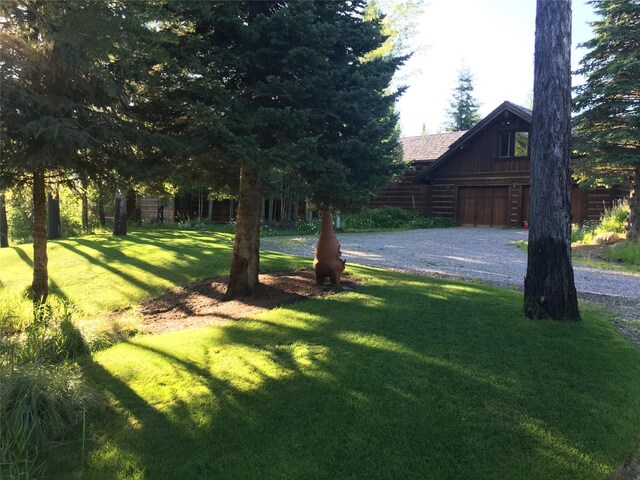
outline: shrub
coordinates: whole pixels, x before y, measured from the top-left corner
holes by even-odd
[[[32,362],[37,363],[57,363],[70,359],[77,359],[80,355],[90,352],[82,335],[72,321],[72,315],[75,309],[69,302],[60,302],[55,306],[49,303],[34,306],[32,322],[25,328],[24,337],[17,350],[17,357],[19,362],[24,363]]]
[[[599,220],[600,221],[587,221],[580,227],[576,225],[572,225],[572,242],[587,244],[598,234],[611,232],[620,233],[625,233],[625,224],[630,211],[628,200],[616,202],[611,208],[606,208]]]
[[[59,188],[60,204],[60,211],[61,229],[63,237],[81,236],[85,233],[82,228],[82,220],[81,216],[82,208],[82,203],[78,194],[67,187],[62,186]]]
[[[429,218],[412,211],[397,207],[384,207],[377,209],[365,210],[359,213],[343,214],[341,218],[341,230],[345,232],[362,232],[380,230],[408,229],[445,228],[457,225],[453,220],[440,218]],[[310,221],[300,220],[295,224],[287,223],[283,224],[263,223],[261,227],[261,234],[266,235],[319,234],[321,223],[319,217]]]
[[[22,331],[14,330],[11,334],[0,337],[0,434],[0,478],[40,478],[44,472],[42,464],[38,462],[39,455],[54,440],[82,419],[89,397],[88,392],[82,388],[78,368],[65,362],[89,351],[82,335],[73,323],[72,316],[74,309],[70,303],[60,302],[54,305],[48,303],[34,306],[32,320]]]
[[[51,441],[61,435],[83,418],[89,396],[81,386],[80,375],[77,369],[67,365],[47,366],[28,364],[11,370],[6,368],[0,370],[0,382],[3,386],[0,390],[0,478],[37,478],[42,476],[44,472],[43,466],[38,459],[41,452],[50,445]]]
[[[572,225],[571,240],[573,242],[584,244],[589,244],[595,235],[595,232],[598,222],[594,221],[585,221],[582,226],[575,224]]]
[[[596,229],[596,234],[610,232],[621,233],[625,233],[625,224],[630,212],[628,200],[616,202],[611,208],[606,208],[600,219],[599,224]]]
[[[32,242],[33,228],[33,220],[31,207],[20,204],[14,205],[9,204],[7,211],[9,231],[9,236],[12,242],[19,244]]]
[[[365,210],[359,213],[344,215],[343,222],[343,227],[345,231],[363,231],[393,229],[406,229],[439,228],[450,227],[455,226],[455,222],[449,219],[435,218],[431,218],[425,217],[417,213],[406,209],[395,207],[384,207],[384,208]]]

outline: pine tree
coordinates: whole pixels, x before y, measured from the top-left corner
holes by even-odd
[[[627,182],[631,184],[630,213],[627,225],[627,241],[640,241],[640,43],[639,39],[640,23],[640,3],[636,0],[592,0],[592,4],[601,18],[593,23],[594,38],[581,45],[591,50],[583,57],[578,73],[586,77],[585,83],[577,88],[573,108],[578,114],[574,120],[574,144],[580,155],[574,166],[578,179],[584,184],[609,186]]]
[[[473,77],[469,69],[465,67],[458,72],[458,83],[454,90],[453,97],[450,103],[450,109],[446,111],[449,116],[449,121],[446,127],[448,131],[463,131],[472,128],[480,119],[478,111],[480,105],[473,95],[474,88],[473,83]]]
[[[571,257],[571,217],[570,194],[572,180],[570,168],[571,149],[570,145],[571,127],[571,76],[570,63],[571,41],[571,0],[537,0],[536,16],[534,79],[534,104],[532,122],[530,208],[528,259],[524,288],[524,312],[530,318],[550,318],[558,320],[580,320]]]
[[[123,112],[127,110],[133,98],[130,72],[126,70],[127,60],[136,49],[132,43],[135,31],[142,30],[143,25],[122,2],[79,0],[70,2],[6,0],[0,3],[0,16],[3,20],[0,55],[1,73],[0,106],[3,116],[1,146],[3,153],[0,176],[10,175],[30,184],[33,191],[34,219],[34,276],[31,290],[35,302],[44,301],[48,294],[48,277],[46,236],[46,191],[48,179],[52,176],[78,175],[88,177],[125,166],[133,152],[133,141],[140,131]]]

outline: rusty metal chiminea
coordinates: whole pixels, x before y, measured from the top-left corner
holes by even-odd
[[[341,259],[340,245],[336,237],[333,229],[331,211],[323,211],[321,215],[321,230],[315,253],[314,266],[317,284],[322,286],[325,278],[329,278],[332,285],[340,285],[340,274],[344,271],[345,265],[345,261]]]

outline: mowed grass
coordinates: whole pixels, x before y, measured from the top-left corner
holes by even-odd
[[[319,479],[458,478],[605,479],[640,446],[640,350],[621,336],[600,310],[583,309],[584,321],[576,323],[526,320],[522,314],[522,294],[486,286],[453,282],[348,265],[361,284],[354,292],[313,299],[219,326],[130,339],[80,362],[86,380],[102,397],[103,407],[88,410],[85,456],[80,425],[47,454],[47,478],[67,479],[302,478]],[[60,296],[77,303],[86,315],[138,303],[175,285],[228,273],[232,241],[229,234],[165,231],[139,232],[124,237],[93,236],[50,243],[52,286]],[[11,296],[30,284],[29,251],[16,247],[0,250],[0,295]],[[308,266],[311,260],[263,252],[263,268],[275,270]]]
[[[51,297],[70,302],[78,306],[79,310],[77,317],[93,317],[137,304],[144,300],[155,297],[177,285],[184,285],[200,279],[227,275],[230,264],[233,234],[218,232],[188,232],[172,230],[140,230],[123,237],[117,237],[107,234],[95,235],[48,242],[49,269]],[[31,304],[24,296],[32,281],[33,245],[21,245],[0,250],[0,319],[4,315],[17,315],[25,321],[29,321]],[[262,259],[263,270],[278,270],[311,265],[310,259],[298,259],[277,254],[265,254]]]
[[[78,434],[50,455],[50,478],[154,478],[171,479],[196,478],[252,479],[265,478],[346,479],[435,478],[556,479],[560,478],[605,479],[640,445],[640,350],[623,338],[598,310],[587,310],[581,323],[524,320],[520,293],[492,288],[351,266],[349,272],[357,275],[362,285],[353,292],[309,300],[225,325],[135,338],[100,353],[82,366],[87,379],[107,396],[108,407],[88,418],[88,451],[82,468]]]

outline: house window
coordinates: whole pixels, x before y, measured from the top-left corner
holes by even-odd
[[[498,148],[498,158],[524,157],[528,156],[528,132],[522,131],[503,133],[499,135]]]

